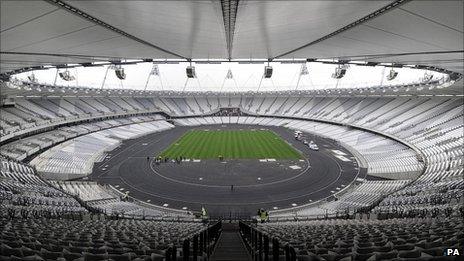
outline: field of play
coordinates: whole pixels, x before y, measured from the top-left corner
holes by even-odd
[[[189,159],[217,159],[222,156],[226,159],[296,159],[301,158],[301,154],[292,147],[274,132],[267,130],[201,130],[195,129],[187,132],[160,154],[159,156],[173,158],[183,157]]]

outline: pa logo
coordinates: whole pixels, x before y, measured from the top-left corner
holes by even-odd
[[[460,256],[460,253],[458,249],[456,248],[449,248],[445,249],[444,255],[447,256]]]

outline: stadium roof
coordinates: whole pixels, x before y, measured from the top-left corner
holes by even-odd
[[[317,58],[415,64],[439,67],[463,74],[463,1],[300,1],[216,0],[184,1],[63,1],[56,0],[36,1],[9,1],[1,0],[1,72],[3,73],[26,67],[130,59],[275,59]]]

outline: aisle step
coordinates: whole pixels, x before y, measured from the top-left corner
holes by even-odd
[[[215,261],[251,261],[245,247],[242,242],[240,235],[238,232],[227,231],[223,231],[220,237],[215,250],[212,255],[210,260]]]

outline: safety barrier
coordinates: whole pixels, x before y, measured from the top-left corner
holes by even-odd
[[[241,221],[239,224],[240,229],[240,233],[246,245],[247,249],[251,255],[253,261],[277,261],[281,260],[290,261],[296,261],[296,251],[290,244],[286,243],[282,244],[278,239],[271,236],[258,230],[251,225],[247,224]]]
[[[208,259],[212,252],[222,230],[222,225],[221,221],[217,221],[214,225],[210,226],[204,230],[191,236],[192,237],[187,238],[182,241],[182,250],[178,252],[177,246],[175,245],[170,246],[166,251],[165,255],[166,261],[178,261],[178,255],[181,256],[183,261],[198,261]]]

